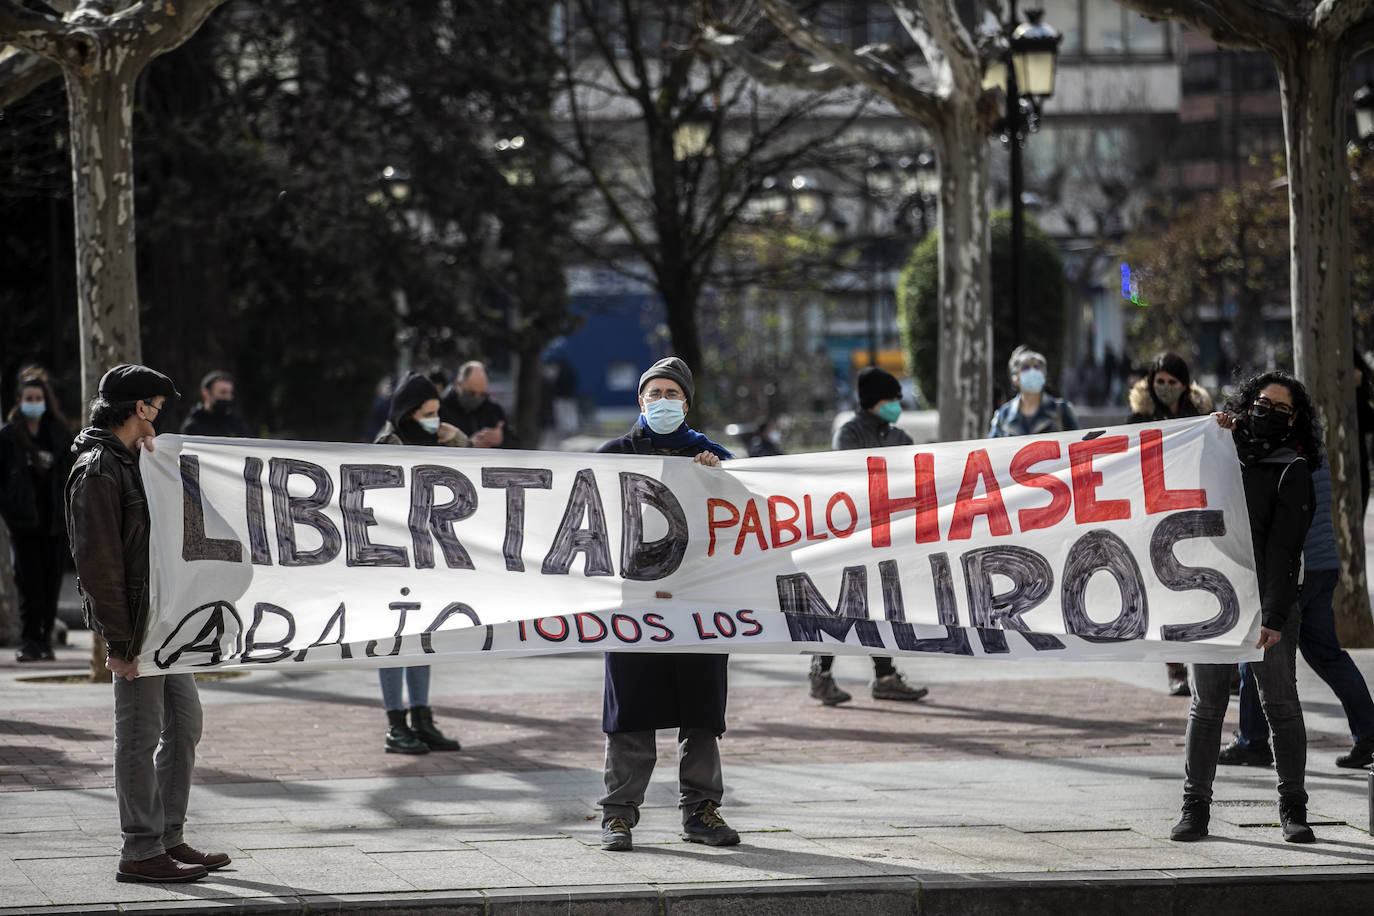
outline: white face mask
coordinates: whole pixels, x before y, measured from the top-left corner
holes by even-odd
[[[672,433],[682,425],[685,415],[684,402],[663,398],[645,403],[644,412],[647,424],[652,431],[661,435],[666,435]]]
[[[1043,390],[1045,383],[1045,374],[1037,368],[1029,368],[1021,371],[1019,378],[1019,385],[1021,392],[1029,394],[1038,394]]]
[[[418,424],[427,434],[437,434],[441,423],[441,418],[437,416],[424,418],[416,418]]]

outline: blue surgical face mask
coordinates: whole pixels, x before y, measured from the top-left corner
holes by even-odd
[[[33,402],[25,401],[20,403],[20,409],[23,416],[29,419],[37,419],[42,417],[46,410],[46,405],[44,401]]]
[[[661,435],[666,435],[673,432],[681,426],[684,420],[685,412],[683,401],[661,398],[646,403],[644,409],[647,424],[652,431]]]
[[[1019,385],[1021,392],[1029,394],[1039,394],[1043,389],[1046,381],[1044,373],[1040,370],[1035,368],[1029,368],[1021,371],[1019,378]]]
[[[877,409],[876,413],[881,419],[890,424],[895,424],[902,413],[900,402],[894,400],[883,403]]]
[[[425,418],[416,418],[418,425],[427,433],[432,435],[438,432],[441,422],[441,418],[437,416]]]

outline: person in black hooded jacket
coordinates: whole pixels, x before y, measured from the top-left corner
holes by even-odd
[[[1296,654],[1300,624],[1298,585],[1303,546],[1316,504],[1311,472],[1321,464],[1320,440],[1311,401],[1302,383],[1285,372],[1268,372],[1245,381],[1216,419],[1233,431],[1243,479],[1259,585],[1261,624],[1257,648],[1264,649],[1263,660],[1249,665],[1257,680],[1261,704],[1272,731],[1282,834],[1287,842],[1312,843],[1316,840],[1307,822],[1305,780],[1306,740],[1304,723],[1296,686]],[[1190,666],[1193,696],[1186,736],[1184,800],[1181,819],[1171,832],[1172,840],[1191,841],[1207,837],[1212,787],[1220,751],[1222,723],[1229,700],[1232,664],[1194,664]]]

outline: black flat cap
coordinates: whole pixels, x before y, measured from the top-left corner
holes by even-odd
[[[118,402],[141,400],[147,401],[159,395],[169,398],[179,398],[179,393],[171,379],[162,373],[142,365],[123,364],[114,367],[107,371],[99,382],[98,395],[107,401]]]

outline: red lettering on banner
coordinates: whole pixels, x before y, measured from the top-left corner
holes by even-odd
[[[751,630],[741,630],[740,635],[745,637],[757,635],[758,633],[762,632],[763,628],[752,615],[752,610],[743,609],[736,612],[736,618],[742,623],[746,623],[754,628]]]
[[[751,499],[746,506],[733,553],[738,556],[743,551],[745,538],[751,534],[755,535],[761,550],[768,550],[768,544],[765,537],[761,519],[755,502]]]
[[[736,630],[735,620],[727,613],[723,612],[716,612],[713,619],[716,631],[727,638],[734,637]]]
[[[974,519],[979,515],[986,515],[990,532],[994,536],[1006,536],[1013,532],[1001,495],[1000,486],[993,471],[987,451],[983,449],[975,449],[967,455],[963,478],[957,496],[948,537],[950,541],[971,538]],[[985,496],[981,498],[973,497],[981,480],[985,490]]]
[[[708,556],[713,556],[716,540],[716,528],[730,528],[739,522],[740,515],[735,506],[727,500],[712,497],[707,499],[709,541],[708,546]],[[715,510],[722,507],[729,509],[730,517],[724,521],[717,521],[715,514]]]
[[[574,616],[579,642],[587,643],[600,641],[607,636],[607,631],[605,626],[599,618],[593,615],[579,612]],[[596,636],[590,636],[584,628],[584,618],[596,624],[599,630]]]
[[[624,642],[628,642],[632,643],[640,641],[642,632],[638,623],[634,618],[623,614],[613,614],[611,620],[611,626],[617,638]],[[621,626],[622,622],[627,622],[633,629],[633,636],[627,636],[621,632]]]
[[[1043,461],[1060,458],[1061,453],[1059,443],[1052,441],[1037,441],[1022,447],[1014,456],[1010,466],[1011,476],[1019,485],[1043,489],[1051,494],[1051,502],[1043,508],[1021,510],[1018,514],[1018,522],[1021,532],[1051,527],[1063,520],[1072,507],[1073,500],[1069,486],[1053,474],[1031,473],[1031,467]]]
[[[788,498],[780,496],[769,496],[767,500],[769,521],[771,534],[771,541],[773,548],[788,546],[801,540],[801,533],[796,523],[800,516],[800,511],[795,502]],[[792,510],[789,518],[780,518],[777,511],[779,505],[784,505]],[[792,536],[786,540],[781,540],[781,534],[784,530]]]
[[[825,540],[828,536],[823,532],[818,535],[814,532],[812,504],[812,497],[809,495],[804,495],[803,502],[805,518],[806,540],[811,541]]]
[[[715,632],[708,633],[703,630],[702,623],[699,612],[692,615],[699,637],[703,640],[719,638]]]
[[[1140,432],[1141,459],[1145,512],[1149,514],[1170,511],[1205,508],[1207,504],[1206,489],[1169,489],[1164,482],[1163,433],[1155,429],[1147,429]]]
[[[535,630],[544,638],[551,641],[563,641],[569,636],[569,626],[567,621],[562,616],[549,618],[539,618],[535,619],[534,624]],[[554,635],[544,630],[544,621],[552,619],[558,621],[561,627],[558,635]]]
[[[858,520],[857,508],[853,500],[847,493],[840,492],[833,495],[827,504],[826,513],[826,521],[829,531],[837,538],[843,539],[851,535],[857,526]],[[850,515],[850,521],[848,527],[844,529],[837,529],[833,520],[833,512],[836,504],[844,503]]]
[[[651,641],[660,642],[665,642],[671,640],[675,634],[663,623],[663,619],[660,615],[653,613],[649,613],[642,616],[646,625],[663,631],[662,635],[654,635],[649,637]]]
[[[1069,447],[1075,518],[1076,523],[1081,525],[1097,523],[1110,520],[1130,518],[1130,500],[1098,500],[1095,491],[1103,482],[1103,473],[1094,470],[1092,464],[1093,458],[1098,455],[1126,452],[1129,448],[1129,437],[1121,435],[1071,443]]]
[[[933,456],[927,453],[919,453],[914,456],[915,495],[911,497],[889,498],[887,463],[883,458],[871,457],[867,458],[871,545],[875,547],[891,547],[890,520],[893,513],[916,510],[916,543],[929,543],[939,540],[938,515],[938,497],[935,488],[933,470]]]

